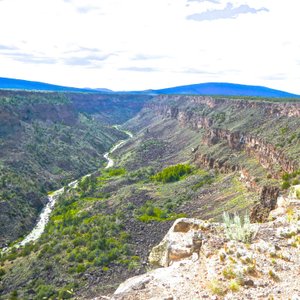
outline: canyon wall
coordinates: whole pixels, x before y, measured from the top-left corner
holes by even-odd
[[[192,96],[174,96],[170,104],[170,96],[159,96],[156,101],[148,104],[147,107],[166,118],[170,118],[177,119],[182,126],[188,126],[196,130],[201,129],[205,129],[205,136],[201,142],[209,145],[213,145],[224,141],[231,149],[239,151],[245,151],[250,156],[255,158],[260,161],[261,166],[268,170],[272,176],[278,178],[282,172],[292,173],[299,168],[299,163],[290,159],[282,150],[267,142],[262,138],[251,134],[251,129],[247,132],[236,131],[232,131],[215,124],[215,120],[202,114],[208,109],[212,111],[216,108],[231,107],[236,111],[241,109],[246,110],[254,108],[260,110],[266,115],[273,118],[277,118],[281,116],[288,117],[300,117],[300,103],[274,103],[240,100],[215,99],[210,97]],[[227,168],[234,170],[238,169],[238,166],[228,166],[223,162],[201,154],[200,157],[204,164],[212,167],[216,167],[220,169]],[[280,174],[273,168],[275,165],[280,166],[281,170]]]

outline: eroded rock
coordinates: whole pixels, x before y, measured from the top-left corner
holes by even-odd
[[[149,256],[149,262],[153,265],[167,267],[173,262],[189,257],[195,252],[199,252],[204,238],[205,234],[201,234],[209,231],[213,225],[205,221],[194,219],[181,218],[175,221],[175,222],[166,235],[160,244],[153,248]]]

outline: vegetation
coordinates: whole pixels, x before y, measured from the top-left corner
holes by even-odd
[[[235,214],[232,219],[229,214],[226,212],[223,213],[223,218],[225,226],[225,232],[228,239],[233,240],[239,241],[245,243],[251,243],[252,241],[255,237],[257,233],[258,229],[257,225],[254,225],[250,224],[250,220],[248,215],[245,215],[243,221],[240,216],[236,214]]]
[[[136,212],[137,219],[143,222],[156,221],[167,221],[174,220],[178,218],[181,218],[187,216],[184,214],[177,214],[172,212],[169,206],[169,209],[163,209],[156,207],[150,202],[146,202],[143,206],[139,208]]]
[[[160,172],[153,176],[152,179],[159,182],[167,183],[177,181],[181,179],[184,176],[191,173],[192,171],[192,169],[190,165],[178,164],[178,165],[167,167]]]
[[[300,169],[296,171],[291,173],[284,173],[282,176],[282,182],[281,186],[283,190],[287,190],[288,189],[293,185],[298,185],[300,182]]]
[[[216,137],[210,142],[206,126],[195,129],[189,123],[179,127],[176,120],[154,116],[153,111],[147,111],[125,125],[129,128],[142,129],[131,142],[126,144],[116,152],[116,168],[96,171],[103,162],[102,155],[117,140],[125,137],[107,125],[116,119],[124,121],[132,112],[129,108],[119,109],[135,99],[123,98],[124,103],[120,103],[117,96],[108,102],[109,110],[104,109],[93,95],[87,107],[82,95],[66,95],[68,103],[60,98],[59,111],[51,103],[51,98],[42,100],[44,111],[53,113],[44,115],[35,105],[33,98],[23,105],[6,101],[1,107],[5,112],[14,111],[17,121],[11,117],[0,121],[0,136],[1,150],[5,154],[0,162],[0,202],[11,206],[8,214],[1,210],[0,215],[9,219],[20,218],[19,227],[29,218],[33,220],[41,207],[40,196],[88,173],[96,172],[80,180],[77,188],[67,191],[58,201],[45,232],[38,242],[21,247],[1,256],[0,281],[0,297],[26,299],[54,298],[59,299],[78,298],[102,292],[111,292],[121,280],[147,270],[143,264],[147,258],[149,249],[158,243],[170,227],[168,221],[185,216],[199,217],[207,219],[220,217],[223,211],[243,213],[253,202],[257,194],[248,191],[236,170],[243,170],[246,183],[255,189],[271,182],[275,184],[294,185],[300,183],[300,173],[285,174],[281,180],[272,175],[283,172],[280,163],[270,163],[270,169],[263,169],[256,154],[249,153],[233,139]],[[245,109],[235,105],[218,105],[212,108],[200,103],[195,104],[171,98],[171,107],[188,112],[188,117],[205,118],[212,128],[222,129],[226,132],[244,132],[270,144],[291,159],[298,160],[300,135],[298,118],[271,117],[255,105]],[[248,243],[254,239],[258,228],[250,223],[248,217],[242,218],[237,215],[224,214],[226,238]],[[222,295],[228,291],[238,291],[238,272],[229,266],[223,270],[223,276],[232,281],[225,285],[220,281],[211,282],[210,287],[213,293]],[[245,258],[245,273],[252,275],[256,273],[254,260]],[[217,170],[200,170],[196,166],[201,163],[220,168]],[[224,267],[227,256],[232,263],[238,258],[228,257],[227,252],[219,257]],[[0,225],[3,233],[8,226],[9,222],[4,220]],[[195,166],[179,163],[195,160]],[[16,146],[17,152],[12,151],[12,144]],[[69,111],[69,104],[77,109]],[[15,137],[8,142],[8,135]],[[121,274],[117,281],[114,274]],[[95,278],[102,284],[95,284]],[[34,199],[34,203],[29,203],[29,199]]]
[[[228,289],[233,292],[238,292],[240,288],[240,285],[238,281],[236,280],[232,280],[229,282]]]
[[[227,290],[224,284],[220,281],[216,279],[212,280],[208,283],[208,288],[210,289],[213,294],[217,295],[222,296],[226,294]]]
[[[108,214],[102,214],[102,209],[97,208],[104,198],[99,192],[106,181],[120,173],[125,174],[125,170],[116,169],[117,173],[105,171],[84,178],[80,181],[76,190],[72,189],[61,196],[43,235],[36,244],[28,244],[18,250],[14,248],[10,253],[2,255],[1,262],[14,261],[18,258],[26,257],[25,266],[21,265],[16,261],[15,271],[26,266],[30,269],[30,273],[22,276],[33,276],[34,280],[22,290],[22,297],[26,298],[27,291],[32,288],[35,293],[35,299],[56,298],[66,299],[72,296],[77,283],[81,281],[81,276],[86,272],[95,272],[100,268],[107,271],[113,266],[118,266],[132,270],[138,267],[140,258],[132,254],[129,242],[130,237],[123,224],[123,217],[121,213],[116,212]],[[56,280],[64,278],[65,285],[58,284],[48,279],[49,271]],[[9,272],[8,278],[14,278],[14,272]],[[6,275],[4,269],[1,276]]]
[[[0,140],[1,150],[0,173],[0,195],[1,203],[6,202],[5,207],[0,209],[0,229],[1,243],[9,242],[18,238],[29,231],[42,207],[47,192],[55,190],[81,176],[97,170],[105,161],[102,155],[118,140],[127,138],[127,135],[108,125],[116,120],[123,122],[135,114],[151,96],[118,96],[93,94],[16,91],[0,91]]]
[[[123,168],[111,168],[113,169],[109,169],[108,174],[110,177],[124,175],[126,172],[127,171]]]

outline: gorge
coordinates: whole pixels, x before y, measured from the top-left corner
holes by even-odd
[[[295,185],[299,179],[300,106],[296,100],[286,99],[169,95],[111,95],[76,93],[48,93],[3,91],[1,95],[1,140],[2,146],[0,220],[2,245],[16,241],[31,229],[43,205],[46,192],[65,185],[89,173],[58,198],[43,234],[35,243],[29,243],[9,253],[1,255],[1,261],[5,274],[1,275],[0,288],[0,298],[6,299],[16,292],[21,299],[65,299],[69,298],[90,299],[102,296],[111,297],[120,283],[133,276],[143,274],[151,267],[147,258],[153,247],[159,244],[177,218],[199,218],[210,224],[222,220],[223,211],[242,214],[250,213],[252,221],[268,222],[269,213],[276,208],[278,195],[287,195],[289,187]],[[157,180],[157,175],[170,173],[170,166],[182,166],[190,171],[165,182]],[[126,143],[115,143],[128,137],[128,131],[134,134]],[[115,123],[122,124],[123,132],[113,127]],[[104,162],[103,155],[108,162],[107,169],[102,168]],[[21,178],[26,178],[27,184],[22,184]]]

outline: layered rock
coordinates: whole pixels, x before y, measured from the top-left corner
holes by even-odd
[[[279,196],[279,192],[280,192],[279,188],[275,186],[264,186],[261,193],[260,201],[252,208],[250,218],[252,222],[266,222],[268,219],[270,212],[275,209],[277,204],[277,200]]]
[[[187,108],[183,109],[178,105],[164,104],[165,96],[158,101],[146,106],[164,117],[176,119],[183,126],[188,126],[194,129],[205,129],[205,136],[202,142],[208,145],[213,145],[224,141],[232,149],[238,151],[245,150],[249,156],[257,158],[262,166],[270,172],[275,177],[279,176],[278,172],[274,170],[274,166],[280,165],[282,172],[292,173],[299,168],[298,163],[289,159],[283,151],[278,149],[273,145],[263,140],[262,138],[256,137],[250,134],[237,131],[232,131],[222,128],[214,128],[214,122],[211,118],[197,114]],[[299,104],[293,104],[287,103],[283,104],[254,102],[246,101],[222,100],[218,100],[208,97],[188,97],[174,96],[174,102],[179,99],[183,102],[191,103],[201,105],[196,109],[201,110],[203,105],[213,108],[219,105],[226,105],[245,109],[253,107],[259,107],[269,114],[278,114],[290,117],[298,116],[300,112],[300,108]],[[231,166],[234,170],[238,167]],[[221,162],[222,166],[225,164]]]
[[[298,163],[289,159],[282,150],[279,150],[273,145],[264,141],[263,139],[239,132],[231,132],[231,131],[219,128],[213,128],[208,130],[204,141],[208,144],[215,144],[221,141],[225,141],[230,148],[238,151],[245,150],[249,156],[257,158],[262,166],[273,173],[274,177],[276,174],[273,169],[273,165],[280,165],[281,169],[285,172],[291,173],[299,168]]]
[[[177,96],[172,96],[173,102],[182,102],[180,103],[188,102],[202,106],[205,106],[209,108],[216,108],[222,106],[232,106],[238,110],[245,109],[258,109],[262,111],[267,115],[272,115],[278,117],[282,116],[291,117],[300,117],[300,102],[285,102],[287,103],[280,102],[279,103],[260,100],[233,99],[217,97],[201,96],[183,96],[179,95]],[[164,103],[170,100],[170,96],[166,95],[161,95],[156,98],[157,102],[160,106],[162,108],[166,111],[168,110]],[[147,106],[153,108],[153,104],[150,104]]]

